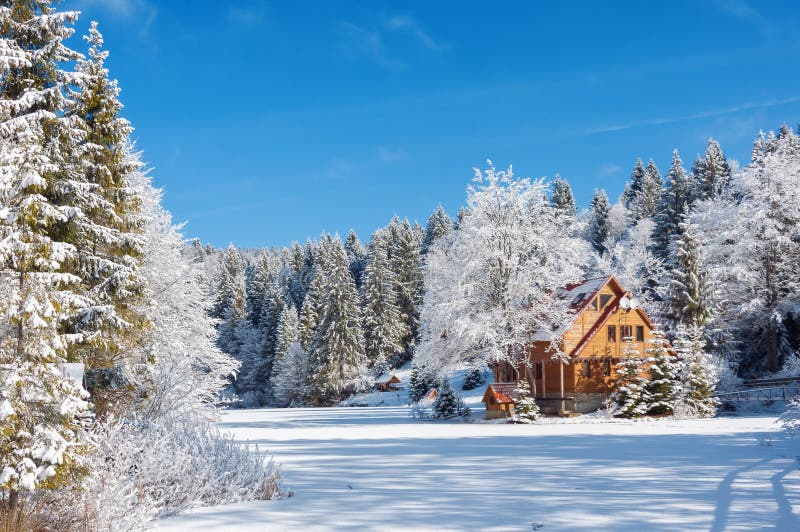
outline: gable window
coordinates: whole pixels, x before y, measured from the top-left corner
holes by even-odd
[[[616,342],[616,326],[614,325],[609,325],[607,328],[608,341],[611,342]]]
[[[642,326],[636,326],[636,341],[639,342],[644,342],[644,327]]]
[[[593,299],[591,305],[592,310],[598,311],[598,298],[596,297],[594,298]]]
[[[609,302],[612,298],[613,296],[609,294],[602,294],[599,296],[600,304],[600,309],[602,310]]]
[[[603,369],[603,375],[607,377],[611,375],[611,359],[607,358],[604,362]]]
[[[620,328],[620,335],[623,340],[627,338],[632,338],[632,326],[626,325],[621,325]]]
[[[583,377],[587,378],[591,378],[591,366],[590,361],[583,361],[582,364],[582,371]]]

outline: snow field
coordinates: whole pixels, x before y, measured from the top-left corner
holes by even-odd
[[[169,531],[188,530],[529,530],[541,524],[541,530],[752,530],[757,529],[800,530],[800,443],[785,439],[773,416],[726,417],[702,420],[629,421],[609,423],[556,422],[531,425],[415,422],[408,419],[408,408],[372,408],[270,409],[226,412],[220,428],[272,452],[284,468],[284,483],[294,496],[280,501],[252,502],[196,510],[191,513],[158,522],[157,529]]]

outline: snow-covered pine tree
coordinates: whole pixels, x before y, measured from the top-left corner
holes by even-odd
[[[623,203],[628,210],[630,210],[634,207],[634,203],[645,188],[646,172],[641,158],[637,158],[636,162],[629,181],[626,186],[622,196]]]
[[[731,182],[731,169],[718,142],[711,137],[708,142],[702,162],[696,165],[693,169],[693,176],[695,180],[693,196],[695,200],[706,200],[715,198],[721,195]]]
[[[404,355],[404,360],[397,360],[398,365],[411,358],[418,334],[419,320],[419,309],[422,302],[423,280],[421,265],[420,241],[415,234],[413,227],[407,219],[400,221],[396,216],[389,225],[389,232],[391,236],[388,249],[390,266],[395,275],[397,296],[396,302],[404,324],[405,334],[402,340]]]
[[[623,352],[624,359],[615,366],[618,377],[616,384],[617,388],[610,398],[614,406],[613,411],[615,416],[631,418],[645,415],[649,408],[649,398],[647,394],[647,380],[643,373],[644,362],[638,349],[631,337],[621,339],[624,343]]]
[[[463,414],[465,409],[463,401],[461,397],[458,393],[451,385],[448,378],[442,378],[441,382],[437,390],[438,394],[432,405],[432,417],[441,419]]]
[[[577,210],[573,193],[568,181],[564,179],[557,173],[553,181],[551,202],[554,208],[561,213],[571,216],[577,215]]]
[[[274,399],[279,406],[302,406],[307,403],[309,396],[313,394],[310,378],[309,353],[303,349],[299,343],[295,342],[290,344],[284,355],[277,359],[272,379],[272,389]]]
[[[590,204],[588,232],[589,241],[595,250],[600,254],[606,253],[606,243],[611,234],[610,210],[611,208],[605,190],[596,188]]]
[[[695,230],[685,215],[678,227],[679,238],[674,244],[669,262],[672,266],[668,276],[668,285],[662,306],[665,319],[673,330],[680,325],[702,328],[710,321],[713,312],[712,308],[713,292],[706,273],[700,246],[694,234]]]
[[[314,388],[313,399],[316,404],[330,404],[342,399],[344,394],[351,390],[358,377],[364,374],[366,367],[366,360],[358,294],[349,271],[349,265],[344,247],[338,235],[334,237],[325,235],[322,240],[322,264],[318,274],[321,280],[320,313],[319,325],[314,335],[310,352]]]
[[[632,176],[632,185],[630,191],[630,197],[627,203],[630,219],[629,223],[633,225],[643,219],[652,218],[655,213],[661,197],[663,185],[660,173],[653,160],[650,159],[646,168],[641,170],[641,160],[638,160]]]
[[[412,366],[409,385],[409,399],[411,403],[416,403],[423,399],[430,391],[439,388],[440,380],[435,372],[428,368],[414,363]]]
[[[717,379],[717,372],[716,365],[711,355],[705,351],[705,339],[699,327],[688,327],[678,326],[673,344],[680,366],[680,393],[677,400],[675,409],[683,415],[694,417],[712,417],[716,412],[719,401],[714,395]]]
[[[673,413],[679,392],[678,373],[679,369],[676,357],[671,353],[669,344],[663,332],[655,328],[652,333],[653,337],[649,342],[647,350],[649,377],[646,387],[646,394],[649,402],[647,414],[654,415],[668,415]]]
[[[530,384],[524,379],[517,382],[517,398],[515,402],[513,415],[509,418],[509,422],[514,423],[530,424],[541,417],[541,412],[535,398],[531,396]]]
[[[666,187],[662,196],[655,218],[655,226],[652,237],[653,241],[652,246],[655,256],[662,260],[666,260],[669,256],[670,245],[680,237],[680,224],[689,212],[692,196],[692,184],[687,175],[677,149],[673,152],[672,163],[666,179]]]
[[[251,322],[254,326],[260,328],[261,320],[264,316],[263,304],[271,299],[266,295],[271,289],[271,285],[276,285],[279,283],[280,261],[273,251],[268,249],[263,249],[259,253],[253,266],[253,271],[247,286],[248,310],[248,314]]]
[[[453,221],[444,209],[440,203],[428,219],[421,251],[422,254],[426,254],[431,245],[438,239],[448,235],[453,231]]]
[[[310,285],[303,302],[300,314],[299,337],[299,342],[304,350],[310,350],[317,330],[320,323],[321,315],[322,279],[320,275],[315,276]]]
[[[81,418],[87,410],[84,392],[59,369],[70,345],[83,339],[81,334],[69,334],[62,325],[93,302],[80,286],[80,278],[70,273],[66,266],[77,258],[77,249],[61,229],[75,213],[76,208],[56,200],[60,185],[69,178],[63,139],[73,140],[74,131],[65,115],[64,85],[69,76],[58,66],[79,56],[62,44],[73,32],[67,25],[77,19],[77,12],[56,13],[48,1],[14,1],[0,9],[0,42],[3,60],[0,88],[0,270],[0,436],[0,488],[9,492],[8,504],[15,509],[19,491],[63,485],[77,472],[85,447],[80,440]]]
[[[423,308],[422,341],[416,355],[419,363],[436,367],[458,367],[464,363],[506,361],[516,365],[530,339],[532,329],[559,349],[556,331],[569,318],[568,303],[551,297],[552,291],[583,276],[582,267],[590,255],[587,242],[580,236],[581,228],[573,217],[559,216],[546,197],[547,186],[544,182],[517,178],[510,171],[497,171],[492,167],[484,173],[476,170],[475,184],[468,189],[469,215],[452,235],[437,241],[426,256],[425,301]]]
[[[474,366],[469,369],[466,374],[462,385],[462,389],[466,391],[475,389],[481,386],[485,383],[485,379],[484,374],[482,367],[478,366]]]
[[[284,307],[280,316],[277,333],[277,341],[275,349],[275,353],[276,361],[285,354],[291,344],[299,341],[300,338],[299,333],[300,326],[299,317],[295,308],[291,304]]]
[[[358,290],[362,286],[364,270],[366,266],[367,256],[367,252],[354,230],[351,229],[344,244],[349,264],[350,273]]]
[[[781,415],[779,419],[781,424],[789,435],[793,437],[800,437],[800,397],[795,397],[787,406],[786,410]]]
[[[234,300],[237,295],[245,297],[245,314],[246,309],[245,265],[243,260],[237,249],[231,244],[221,254],[220,266],[215,283],[215,300],[213,308],[213,313],[214,317],[224,319],[227,315],[234,304]]]
[[[365,350],[369,366],[385,368],[395,356],[403,351],[402,341],[406,334],[405,324],[396,303],[396,277],[390,266],[388,256],[388,236],[385,231],[377,231],[372,237],[364,274],[363,297],[364,306],[363,319],[365,342]]]
[[[456,230],[459,228],[463,221],[469,214],[468,208],[461,206],[457,212],[456,217],[453,224],[453,229]]]

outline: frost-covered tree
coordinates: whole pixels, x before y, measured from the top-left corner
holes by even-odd
[[[796,437],[800,436],[800,397],[796,397],[789,402],[786,409],[779,418],[782,425],[789,435]]]
[[[344,245],[349,263],[349,268],[357,289],[360,289],[363,281],[363,276],[367,258],[367,251],[361,242],[354,230],[350,229]]]
[[[247,287],[248,314],[251,322],[255,327],[260,327],[262,318],[264,317],[264,304],[271,300],[270,295],[275,291],[273,287],[279,285],[280,265],[280,261],[271,250],[263,249],[259,254],[253,266]]]
[[[417,339],[419,324],[419,310],[422,301],[423,283],[423,276],[421,266],[421,240],[408,220],[399,220],[396,216],[390,224],[388,229],[391,236],[388,249],[390,266],[395,275],[396,281],[396,303],[400,311],[405,331],[402,343],[406,360],[410,359]]]
[[[679,367],[675,356],[670,351],[670,346],[663,332],[657,329],[652,331],[653,337],[649,342],[646,354],[649,365],[648,370],[650,375],[645,389],[649,404],[647,413],[653,415],[665,415],[673,413],[679,392],[678,373]]]
[[[694,193],[693,195],[695,200],[707,200],[715,198],[721,195],[725,189],[730,184],[731,176],[731,169],[718,142],[712,138],[708,142],[703,159],[696,162],[693,169],[694,187]]]
[[[322,280],[321,276],[316,276],[310,286],[303,303],[300,314],[299,337],[299,342],[304,349],[309,350],[313,342],[321,317],[321,300]]]
[[[220,268],[216,282],[215,302],[213,309],[214,316],[225,320],[232,315],[238,318],[246,317],[247,311],[247,304],[245,278],[245,265],[242,256],[232,243],[222,253]]]
[[[529,424],[541,417],[541,412],[535,398],[531,396],[530,384],[524,379],[517,382],[517,387],[516,389],[518,397],[515,401],[514,411],[513,415],[509,418],[509,422],[514,423],[520,423]]]
[[[666,187],[660,201],[655,218],[655,225],[652,237],[654,254],[660,259],[665,260],[669,257],[670,246],[680,237],[680,225],[689,212],[692,196],[692,184],[687,175],[677,149],[673,153],[672,163],[667,176]]]
[[[680,325],[702,328],[710,321],[712,314],[713,291],[708,279],[699,243],[695,237],[693,225],[685,218],[679,225],[679,237],[672,250],[670,261],[672,267],[668,276],[668,284],[662,305],[664,317],[673,329]]]
[[[574,216],[577,212],[573,193],[568,181],[560,177],[557,173],[553,181],[551,203],[556,210],[567,215]]]
[[[298,342],[290,344],[285,354],[277,359],[272,380],[273,395],[277,404],[283,406],[300,406],[304,405],[312,393],[310,379],[309,354]]]
[[[687,327],[679,326],[676,332],[673,344],[680,366],[679,374],[680,382],[680,391],[675,409],[683,415],[694,417],[712,417],[716,412],[719,402],[714,395],[717,379],[717,366],[711,355],[705,351],[705,339],[699,327]]]
[[[610,398],[614,405],[613,410],[615,416],[631,418],[645,415],[649,407],[649,397],[647,393],[647,378],[643,375],[644,362],[632,338],[624,338],[623,359],[617,364],[616,369],[618,376],[616,384],[616,389]]]
[[[299,317],[295,308],[291,305],[284,307],[280,316],[277,333],[277,341],[275,349],[275,354],[276,360],[284,355],[292,343],[299,342],[299,332],[300,326]]]
[[[450,384],[448,378],[443,378],[437,390],[438,394],[432,405],[432,417],[437,418],[447,418],[458,415],[462,415],[465,410],[463,400],[459,394]]]
[[[312,374],[315,387],[314,400],[319,404],[326,404],[342,398],[343,393],[354,384],[358,377],[364,373],[366,362],[361,316],[357,291],[349,271],[349,266],[343,244],[337,235],[336,237],[327,236],[323,238],[322,247],[321,267],[318,273],[321,280],[319,324],[314,334],[310,349]]]
[[[602,254],[607,250],[605,246],[611,234],[610,211],[611,208],[605,191],[596,189],[590,204],[589,215],[588,236],[589,241],[597,253]]]
[[[485,384],[485,380],[484,373],[482,368],[477,366],[469,369],[466,374],[462,385],[462,389],[466,391],[475,389]]]
[[[396,289],[397,279],[390,266],[388,255],[388,235],[383,231],[377,231],[372,238],[364,274],[363,297],[364,306],[363,319],[365,342],[365,351],[370,367],[384,367],[394,356],[403,351],[402,341],[406,334],[406,329],[396,302],[397,294]]]
[[[629,223],[632,225],[643,219],[651,218],[655,213],[661,197],[663,184],[661,176],[659,171],[652,159],[650,159],[646,168],[642,168],[641,160],[637,160],[632,177],[631,185],[626,203],[630,219]]]
[[[434,241],[451,233],[453,229],[453,221],[444,209],[440,203],[428,219],[423,242],[421,249],[422,254],[426,253]]]
[[[536,331],[542,340],[551,341],[555,352],[559,352],[557,328],[568,320],[568,303],[551,297],[553,290],[583,277],[582,266],[590,254],[585,240],[579,236],[581,228],[573,217],[560,217],[546,198],[546,185],[541,181],[517,178],[511,171],[498,171],[492,166],[486,172],[475,171],[476,185],[468,187],[469,214],[455,233],[436,242],[426,257],[425,302],[422,315],[423,333],[417,356],[420,363],[436,367],[457,366],[463,363],[505,361],[518,365],[523,355],[523,348],[531,341],[531,331]]]
[[[438,388],[440,380],[436,373],[428,367],[419,365],[415,363],[412,366],[409,385],[409,399],[411,403],[417,403],[422,399],[432,390]]]
[[[642,219],[625,233],[621,239],[617,240],[611,239],[607,244],[607,251],[598,261],[598,268],[605,273],[614,274],[624,287],[637,296],[649,309],[653,300],[657,295],[654,288],[663,276],[663,263],[652,253],[650,237],[652,233],[654,222],[649,219]]]

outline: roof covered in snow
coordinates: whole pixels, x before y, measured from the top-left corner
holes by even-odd
[[[514,403],[519,396],[516,383],[490,383],[487,387],[486,391],[484,395],[483,402],[486,402],[487,396],[492,393],[497,403]]]

